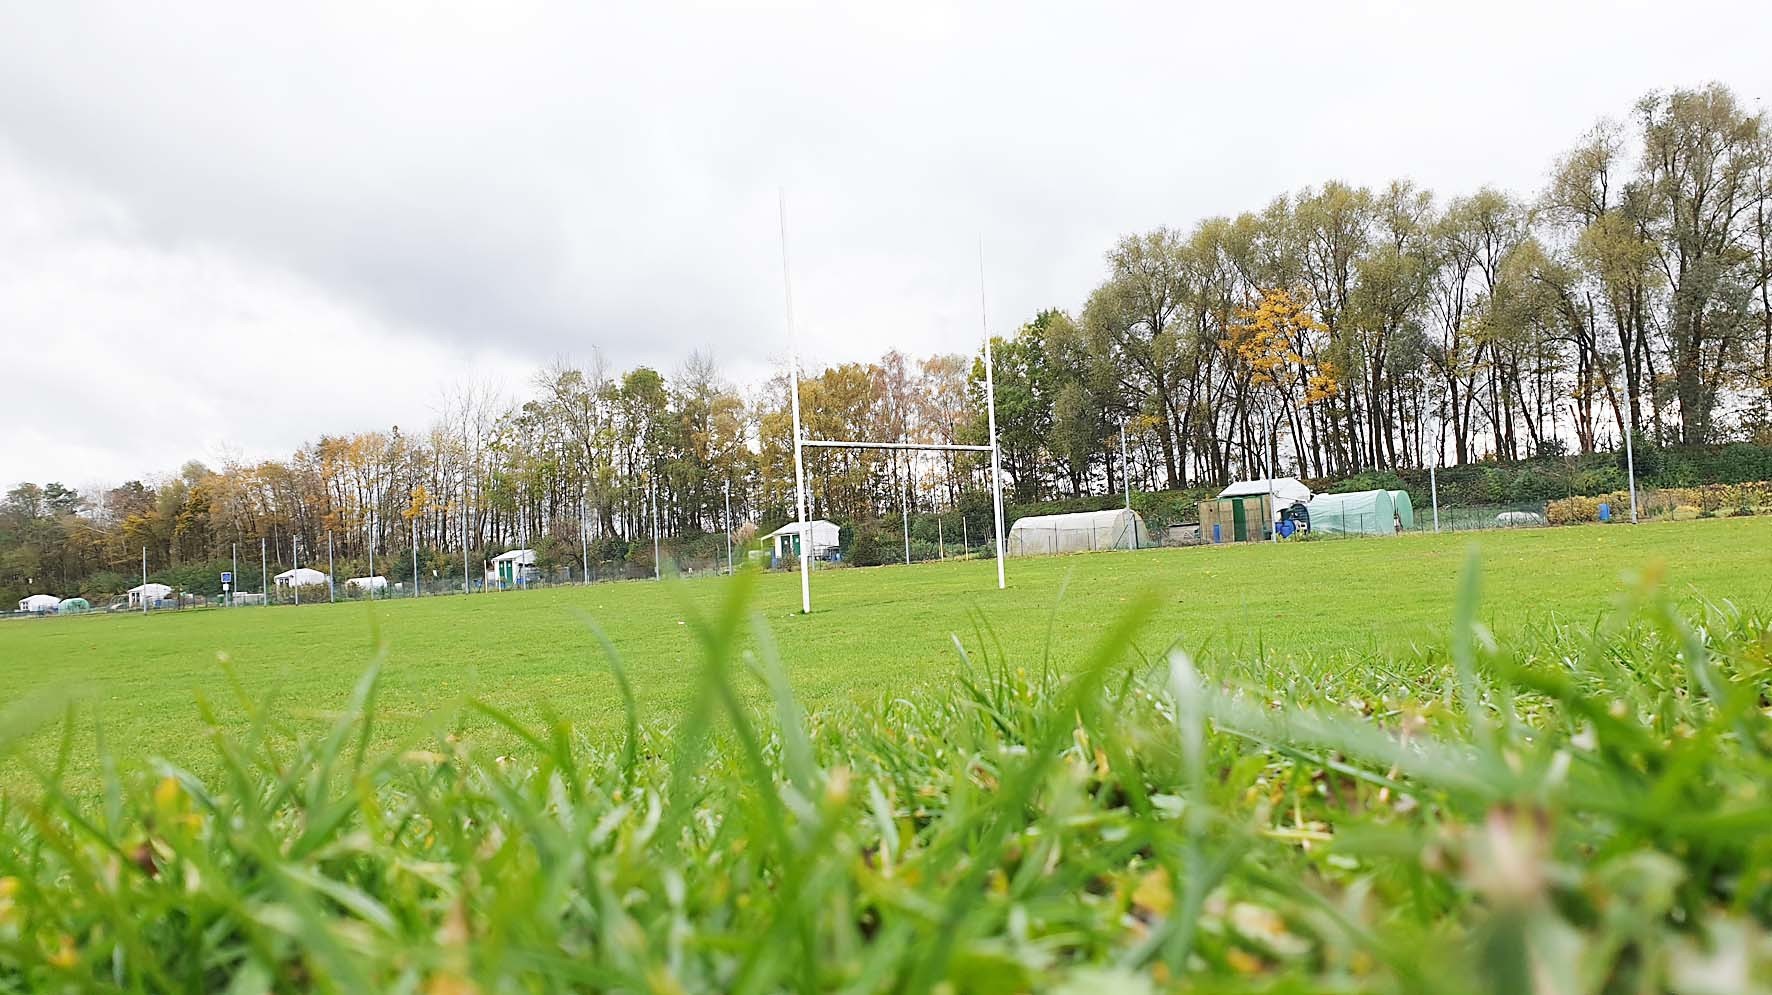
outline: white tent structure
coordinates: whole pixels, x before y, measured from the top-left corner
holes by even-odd
[[[1113,549],[1135,549],[1152,545],[1151,538],[1141,517],[1134,510],[1121,509],[1024,517],[1014,523],[1008,535],[1008,555],[1043,555]]]
[[[143,607],[144,603],[151,605],[155,602],[168,598],[172,593],[172,588],[168,585],[157,583],[147,583],[130,589],[126,593],[129,606],[133,608]]]
[[[273,580],[278,587],[300,587],[326,585],[330,582],[327,574],[312,568],[300,567],[285,571],[274,576]]]
[[[27,613],[46,613],[55,611],[61,602],[60,598],[45,594],[33,594],[19,601],[17,611]]]
[[[761,538],[772,543],[775,558],[779,561],[800,557],[803,545],[811,559],[825,558],[840,545],[840,530],[836,524],[827,520],[813,520],[809,522],[792,522]]]
[[[1222,490],[1217,496],[1223,498],[1272,494],[1274,521],[1278,522],[1283,510],[1297,503],[1309,503],[1313,498],[1313,491],[1296,477],[1275,477],[1234,482]]]
[[[350,577],[343,583],[346,594],[359,591],[366,592],[373,592],[385,590],[388,584],[387,579],[381,576]]]

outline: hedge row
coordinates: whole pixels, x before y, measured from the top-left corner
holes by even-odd
[[[1681,488],[1661,488],[1638,492],[1639,515],[1643,517],[1677,517],[1685,514],[1694,517],[1739,516],[1772,513],[1772,480],[1735,484],[1718,484]],[[1547,502],[1547,520],[1553,525],[1578,524],[1598,521],[1600,504],[1610,504],[1614,520],[1627,520],[1630,496],[1626,490],[1608,494],[1570,497]]]

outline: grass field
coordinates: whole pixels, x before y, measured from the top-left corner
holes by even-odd
[[[1103,554],[1013,562],[1012,590],[996,593],[989,562],[820,575],[816,615],[800,618],[791,574],[349,606],[33,621],[0,625],[0,734],[11,790],[0,793],[0,992],[887,992],[995,995],[1023,992],[1747,993],[1772,990],[1772,654],[1766,520],[1487,533],[1473,562],[1467,537]],[[599,618],[622,664],[602,660],[581,614]]]
[[[1416,659],[1424,648],[1443,647],[1456,577],[1469,548],[1481,551],[1483,618],[1500,634],[1531,620],[1591,621],[1611,609],[1625,576],[1650,569],[1673,595],[1772,606],[1772,519],[1746,518],[1641,526],[1511,530],[1483,534],[1204,549],[1178,549],[1011,560],[1008,591],[996,591],[993,563],[969,562],[822,572],[814,576],[815,614],[801,617],[797,575],[780,572],[761,580],[755,604],[778,639],[795,693],[813,709],[943,680],[956,673],[955,634],[972,645],[982,624],[1007,657],[1068,669],[1137,595],[1155,594],[1158,608],[1137,640],[1142,652],[1156,655],[1172,641],[1205,658],[1265,653],[1363,661]],[[319,729],[343,704],[380,640],[387,652],[380,688],[382,743],[405,736],[412,723],[454,696],[473,695],[528,719],[544,703],[593,737],[616,732],[624,716],[616,685],[585,619],[594,619],[625,659],[643,719],[670,718],[682,710],[695,683],[695,651],[682,609],[716,603],[728,581],[706,578],[676,583],[630,582],[579,588],[358,604],[30,620],[0,625],[0,701],[45,718],[59,714],[64,692],[76,698],[87,726],[74,745],[74,767],[81,779],[92,772],[94,718],[119,757],[161,756],[209,773],[211,760],[195,705],[199,692],[218,704],[231,698],[224,659],[245,689],[294,721]],[[498,747],[511,740],[491,722],[468,726]],[[44,756],[54,739],[39,735],[33,752]],[[245,718],[221,703],[221,717]]]

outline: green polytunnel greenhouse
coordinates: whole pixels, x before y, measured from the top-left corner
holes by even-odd
[[[1415,529],[1415,518],[1412,501],[1408,492],[1404,490],[1389,490],[1399,528],[1405,531]]]
[[[1313,534],[1337,534],[1383,536],[1394,535],[1397,529],[1398,514],[1390,492],[1383,489],[1341,494],[1316,494],[1308,506],[1310,529]]]

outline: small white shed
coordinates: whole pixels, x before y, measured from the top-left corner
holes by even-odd
[[[1120,508],[1111,510],[1024,517],[1017,520],[1010,529],[1006,546],[1007,556],[1040,555],[1098,550],[1144,548],[1153,544],[1142,517],[1130,509]]]
[[[298,567],[285,571],[274,576],[274,582],[279,587],[300,587],[325,585],[329,583],[329,575],[315,569]]]
[[[61,599],[47,594],[33,594],[19,601],[17,611],[28,613],[46,613],[55,611],[61,603]]]
[[[812,520],[808,522],[790,522],[761,539],[772,542],[775,558],[780,561],[799,559],[802,537],[810,534],[809,552],[813,559],[826,558],[840,546],[840,530],[836,524],[827,520]]]
[[[151,606],[155,602],[168,598],[172,593],[172,588],[168,585],[157,583],[147,583],[130,589],[126,592],[128,603],[131,607],[138,608],[143,606],[144,602]]]
[[[508,551],[492,558],[485,577],[487,584],[499,586],[524,584],[534,579],[539,572],[536,563],[536,555],[534,550],[525,548]]]

